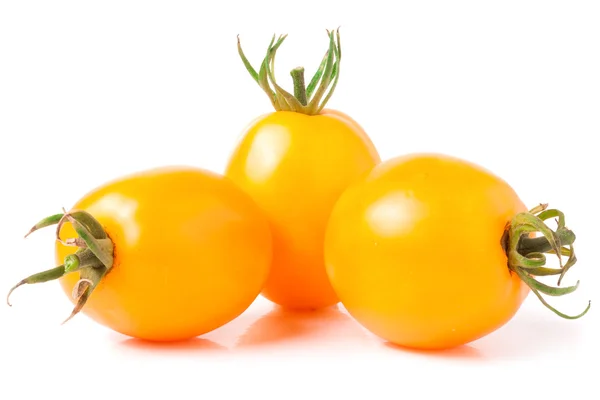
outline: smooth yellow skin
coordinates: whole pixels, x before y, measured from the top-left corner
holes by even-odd
[[[191,338],[218,328],[241,314],[259,294],[267,278],[271,260],[272,242],[268,222],[252,199],[225,177],[205,170],[184,167],[180,168],[161,168],[129,176],[106,184],[83,197],[72,209],[87,210],[102,224],[114,244],[114,264],[108,274],[92,294],[82,311],[97,322],[125,335],[156,341],[169,341]],[[79,273],[73,273],[61,278],[61,284],[66,294],[71,298],[72,289],[79,278]],[[56,243],[56,262],[62,264],[65,256],[74,252],[75,248]],[[69,222],[61,230],[61,238],[78,237]]]
[[[382,163],[346,190],[337,203],[329,221],[325,242],[325,253],[328,275],[344,306],[361,324],[375,334],[395,344],[422,349],[441,349],[465,344],[489,334],[509,321],[517,311],[529,292],[528,286],[509,270],[506,255],[500,242],[506,226],[517,213],[528,210],[508,184],[485,169],[466,161],[443,155],[417,154],[393,158]]]
[[[225,173],[255,200],[269,219],[274,240],[273,262],[269,278],[263,291],[265,297],[282,306],[295,309],[314,309],[333,305],[338,301],[325,272],[323,257],[323,241],[326,224],[332,208],[342,191],[352,182],[375,166],[380,160],[378,153],[368,137],[358,124],[340,112],[327,110],[319,115],[311,116],[293,112],[274,112],[257,119],[249,126],[231,157]]]

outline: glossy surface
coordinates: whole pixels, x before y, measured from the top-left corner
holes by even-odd
[[[329,222],[325,242],[325,255],[328,275],[342,302],[353,316],[370,331],[396,344],[420,348],[446,348],[470,342],[497,329],[511,319],[530,290],[507,268],[507,258],[500,243],[506,225],[514,215],[527,209],[510,186],[496,176],[477,166],[458,159],[440,155],[410,155],[389,160],[379,165],[344,193],[335,207]]]
[[[267,277],[271,258],[271,236],[267,221],[254,202],[225,177],[203,170],[188,168],[154,169],[109,183],[84,196],[73,208],[87,210],[104,226],[115,247],[115,261],[112,269],[92,294],[83,311],[96,321],[126,335],[153,340],[174,340],[192,337],[208,332],[232,320],[246,309],[259,294]],[[74,273],[62,278],[61,284],[69,298],[79,275]],[[73,249],[57,242],[55,262],[60,263]],[[65,224],[61,232],[62,239],[76,236],[70,224]]]
[[[227,167],[226,174],[255,199],[269,219],[274,237],[273,265],[263,295],[274,302],[286,307],[297,309],[319,308],[335,304],[338,300],[326,276],[323,259],[323,240],[326,223],[335,202],[344,189],[357,178],[368,171],[380,161],[377,151],[361,127],[342,113],[329,110],[320,115],[310,116],[292,112],[277,112],[266,115],[253,122],[248,128],[234,152]]]

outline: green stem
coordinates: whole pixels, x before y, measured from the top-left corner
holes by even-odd
[[[72,312],[65,322],[81,311],[93,291],[113,266],[113,243],[99,222],[90,214],[81,210],[76,210],[60,214],[56,214],[40,221],[31,229],[30,233],[43,227],[57,225],[57,240],[68,245],[74,245],[79,247],[74,253],[66,256],[63,265],[41,272],[32,275],[20,281],[10,290],[7,296],[7,302],[10,306],[10,296],[15,289],[25,284],[41,283],[59,279],[70,273],[79,273],[79,280],[75,287],[74,294],[77,300]],[[71,223],[79,237],[61,240],[60,235],[62,225],[67,222]]]
[[[579,281],[573,286],[565,287],[555,287],[547,285],[536,280],[534,276],[546,276],[559,275],[558,286],[565,274],[577,261],[573,247],[575,239],[575,234],[565,227],[565,221],[564,214],[558,210],[547,209],[547,204],[542,204],[527,212],[519,213],[511,221],[502,240],[508,259],[508,266],[510,270],[516,273],[524,283],[528,285],[544,306],[559,316],[568,319],[577,319],[586,314],[590,308],[591,301],[581,314],[573,315],[564,314],[553,307],[543,298],[542,294],[553,296],[562,296],[575,292],[579,285]],[[560,268],[545,268],[546,260],[545,254],[552,254],[558,258]],[[554,232],[544,221],[550,218],[557,218],[557,228]],[[541,233],[542,237],[530,238],[528,234],[537,232]],[[564,263],[562,257],[567,256],[568,260]]]
[[[307,104],[307,96],[305,84],[304,73],[304,67],[298,67],[294,69],[290,72],[292,77],[294,85],[294,95],[299,102],[304,106],[308,105]]]
[[[536,253],[534,252],[544,253],[552,250],[552,246],[548,240],[548,239],[542,236],[534,238],[525,237],[521,238],[521,242],[519,245],[519,251],[522,255],[526,255],[530,253]],[[576,238],[573,232],[565,228],[556,230],[557,236],[559,239],[562,246],[567,246],[573,244]]]
[[[107,268],[111,268],[113,263],[112,246],[110,239],[96,239],[86,227],[85,225],[76,219],[70,214],[66,213],[66,217],[70,223],[71,222],[79,237],[85,241],[86,245],[93,253]]]
[[[65,268],[65,272],[69,273],[74,271],[79,270],[90,267],[95,268],[101,268],[105,266],[96,256],[91,250],[92,249],[84,248],[83,249],[79,249],[76,253],[66,256],[64,262]]]
[[[290,111],[310,115],[316,115],[321,112],[332,95],[337,84],[339,76],[340,60],[341,53],[340,46],[339,29],[334,32],[327,31],[329,39],[329,47],[323,60],[307,87],[304,80],[304,68],[300,67],[291,71],[294,84],[294,96],[278,85],[275,79],[274,64],[276,53],[286,36],[282,34],[276,42],[274,36],[270,43],[265,57],[262,62],[258,72],[252,66],[244,54],[238,36],[238,53],[246,69],[253,79],[265,92],[276,111]]]

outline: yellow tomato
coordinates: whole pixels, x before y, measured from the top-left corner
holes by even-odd
[[[173,167],[149,170],[113,181],[90,192],[74,205],[72,212],[84,210],[99,222],[113,245],[113,262],[108,272],[93,290],[81,311],[97,322],[125,335],[156,341],[168,341],[190,338],[203,334],[223,325],[243,312],[259,294],[267,278],[271,259],[271,235],[267,220],[254,202],[226,177],[202,169]],[[60,277],[60,284],[70,299],[84,272],[72,272]],[[56,242],[56,262],[61,265],[77,248]],[[66,222],[59,231],[62,241],[78,236],[72,223]]]
[[[334,32],[329,33],[330,46],[321,66],[321,82],[317,88],[318,79],[313,78],[306,89],[304,85],[303,68],[292,70],[294,81],[294,97],[274,82],[272,70],[275,53],[285,37],[281,37],[275,44],[271,43],[259,73],[252,68],[238,45],[240,55],[250,73],[267,94],[276,111],[257,118],[247,128],[230,158],[225,173],[256,201],[269,220],[273,236],[273,260],[270,274],[263,292],[265,297],[282,306],[295,309],[315,309],[332,305],[339,301],[328,280],[323,262],[323,241],[326,224],[332,208],[342,191],[352,182],[380,162],[378,152],[365,132],[353,119],[341,112],[323,108],[339,77],[339,34],[336,45]],[[330,85],[329,95],[321,99]]]
[[[558,295],[570,292],[573,287],[560,289],[540,286],[530,276],[560,274],[562,270],[544,268],[540,253],[553,250],[544,237],[528,241],[520,236],[530,236],[533,231],[546,231],[542,219],[561,215],[555,210],[540,209],[540,218],[529,212],[514,190],[504,181],[477,165],[450,156],[425,154],[402,156],[383,162],[347,189],[336,204],[328,224],[325,241],[325,256],[328,275],[337,294],[352,316],[373,333],[393,343],[410,347],[431,349],[452,347],[474,341],[501,327],[513,317],[530,291],[528,285],[536,292]],[[564,238],[562,246],[567,246],[572,234],[563,224],[550,238]],[[565,251],[569,256],[572,251],[565,247]]]
[[[319,308],[337,303],[338,299],[332,289],[325,272],[323,260],[323,241],[325,228],[330,212],[338,197],[346,187],[362,174],[370,170],[379,160],[378,154],[366,135],[358,126],[347,122],[342,116],[327,113],[311,116],[293,112],[279,111],[265,116],[252,124],[235,150],[227,167],[226,174],[256,201],[269,220],[274,240],[273,261],[269,278],[263,292],[264,296],[276,303],[291,308]]]

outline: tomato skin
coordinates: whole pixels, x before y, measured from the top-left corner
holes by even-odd
[[[243,312],[259,294],[266,280],[271,260],[272,241],[268,222],[255,203],[226,177],[204,170],[185,167],[175,167],[150,170],[116,180],[94,190],[78,201],[72,209],[87,210],[102,224],[114,244],[114,265],[91,295],[82,311],[97,322],[125,335],[149,340],[166,341],[185,339],[201,335],[225,324]],[[62,287],[69,297],[80,274],[72,273],[60,279]],[[62,263],[66,255],[73,253],[75,249],[56,242],[56,263]],[[71,225],[66,223],[61,230],[61,238],[77,237]]]
[[[509,271],[501,240],[506,225],[514,215],[527,209],[510,186],[499,178],[478,166],[456,158],[435,154],[414,154],[387,160],[347,189],[336,204],[328,224],[325,241],[326,270],[336,292],[351,315],[373,333],[391,342],[402,346],[425,349],[449,348],[476,340],[499,328],[513,317],[529,292],[527,285]]]
[[[269,219],[274,240],[273,262],[269,278],[262,293],[266,298],[286,308],[299,309],[316,309],[336,304],[338,300],[325,273],[323,258],[323,239],[328,217],[335,202],[344,189],[357,178],[368,171],[380,161],[379,155],[368,137],[358,124],[339,111],[325,110],[322,114],[311,116],[294,112],[280,111],[265,115],[250,124],[232,155],[226,169],[226,174],[256,201]]]

